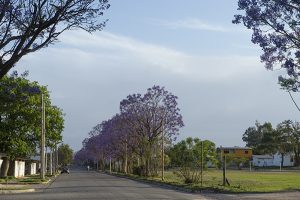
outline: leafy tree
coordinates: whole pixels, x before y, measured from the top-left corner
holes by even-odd
[[[93,32],[102,29],[105,25],[106,20],[104,21],[99,17],[103,15],[103,12],[109,8],[108,0],[0,0],[0,80],[23,56],[46,47],[55,42],[60,34],[67,30],[79,28],[89,32]]]
[[[235,164],[238,169],[241,170],[243,166],[244,166],[249,162],[249,158],[241,157],[237,157],[234,155],[226,155],[226,161],[227,165]]]
[[[284,155],[292,151],[293,149],[292,139],[293,131],[293,127],[292,123],[294,123],[290,120],[285,120],[277,125],[275,141],[276,143],[278,152],[281,154],[281,166],[283,166],[284,159]]]
[[[261,141],[263,135],[261,131],[258,131],[258,127],[261,125],[257,122],[256,121],[255,126],[251,127],[248,128],[243,135],[242,140],[247,143],[246,144],[247,147],[251,147],[253,150],[256,155],[259,152],[258,147],[260,145]]]
[[[46,138],[49,143],[53,143],[58,140],[61,140],[61,134],[63,126],[63,118],[59,109],[51,105],[49,94],[46,87],[41,86],[36,82],[31,82],[26,78],[27,74],[26,73],[20,76],[19,77],[16,71],[10,76],[6,76],[0,80],[0,151],[7,155],[4,159],[1,169],[1,176],[3,177],[7,176],[9,165],[9,161],[17,157],[25,157],[36,154],[36,150],[40,146],[41,122],[41,114],[40,110],[41,100],[40,94],[43,93],[45,97],[45,103],[48,111],[46,121],[47,126],[46,131],[50,134],[46,134]]]
[[[299,24],[300,16],[300,2],[296,0],[238,0],[238,10],[244,11],[244,14],[237,14],[232,22],[237,24],[241,23],[249,29],[253,30],[252,38],[252,42],[259,45],[263,51],[261,57],[261,61],[265,63],[266,68],[271,70],[279,64],[282,68],[286,70],[287,74],[286,76],[279,76],[279,81],[283,88],[287,89],[289,91],[298,91],[300,84],[299,80],[300,58],[300,41],[299,37],[300,23]]]
[[[20,77],[15,73],[9,77],[5,77],[1,80],[0,84],[0,147],[0,151],[5,153],[8,155],[4,159],[3,165],[1,168],[1,175],[2,177],[7,175],[9,164],[9,159],[13,158],[17,156],[24,156],[31,154],[35,151],[36,136],[34,131],[37,123],[37,102],[39,102],[39,97],[35,94],[40,93],[40,89],[37,83],[32,83],[25,79],[25,75]]]
[[[63,166],[70,164],[73,158],[73,151],[68,144],[61,144],[58,148],[58,161],[62,167]]]
[[[206,167],[207,162],[210,161],[213,163],[217,163],[216,154],[216,148],[214,143],[208,140],[203,141],[203,153],[201,147],[202,141],[198,138],[192,138],[190,137],[180,142],[171,147],[169,151],[169,156],[171,160],[171,165],[179,167],[180,169],[179,171],[181,176],[184,178],[186,183],[195,183],[199,182],[200,178],[200,172],[201,164]],[[202,159],[202,154],[204,155]],[[203,163],[201,162],[203,158]]]
[[[243,136],[243,141],[246,142],[246,146],[253,148],[254,154],[268,154],[281,153],[281,165],[283,165],[284,160],[284,155],[290,152],[294,152],[295,156],[295,165],[299,166],[300,162],[300,122],[294,122],[290,120],[285,120],[277,125],[276,129],[272,129],[272,124],[267,122],[261,125],[257,121],[254,127],[249,127],[245,132]]]
[[[276,146],[274,146],[274,139],[271,137],[274,137],[274,129],[272,128],[272,124],[268,122],[263,123],[265,124],[260,124],[260,123],[256,121],[255,126],[251,127],[248,128],[243,135],[243,141],[246,142],[246,146],[252,148],[254,154],[258,154],[273,153]]]
[[[293,151],[295,155],[295,164],[296,166],[300,166],[300,122],[296,122],[296,121],[292,123],[293,131],[292,130],[291,140],[293,148]]]
[[[61,133],[63,132],[64,128],[64,115],[63,111],[59,107],[51,105],[47,105],[45,106],[45,110],[46,116],[45,120],[46,136],[45,134],[46,140],[46,146],[51,147],[49,148],[54,148],[59,141],[62,141],[62,137]]]

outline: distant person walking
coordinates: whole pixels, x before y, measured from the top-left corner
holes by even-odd
[[[88,172],[90,168],[90,167],[88,164],[87,169]]]

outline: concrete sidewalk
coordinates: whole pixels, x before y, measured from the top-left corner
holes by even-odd
[[[0,184],[0,194],[11,194],[24,193],[33,192],[45,189],[51,185],[59,175],[58,173],[57,175],[50,178],[47,182],[39,183],[40,184],[34,183],[7,183],[9,184],[4,183]]]

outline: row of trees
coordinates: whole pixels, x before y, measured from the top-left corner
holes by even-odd
[[[121,171],[141,174],[147,176],[157,174],[159,169],[162,157],[162,149],[164,144],[168,145],[175,140],[180,128],[184,126],[180,110],[177,105],[177,97],[160,86],[155,86],[149,88],[145,94],[132,94],[120,102],[120,112],[110,119],[95,126],[89,134],[89,138],[86,138],[83,142],[83,147],[75,156],[75,160],[81,162],[87,161],[87,159],[97,161],[102,168],[110,162],[112,167]]]
[[[295,156],[295,165],[300,166],[300,122],[290,120],[286,120],[278,124],[274,129],[270,122],[266,122],[262,124],[256,122],[254,126],[248,128],[243,135],[243,141],[246,142],[246,146],[253,148],[254,154],[269,154],[280,153],[282,157],[281,163],[283,167],[283,159],[285,154],[292,152]]]
[[[46,87],[38,84],[38,82],[32,82],[26,78],[29,73],[25,73],[20,75],[16,72],[14,72],[9,76],[4,76],[0,82],[0,152],[7,154],[3,159],[3,163],[1,167],[1,177],[7,176],[10,161],[20,157],[24,158],[36,155],[40,146],[41,130],[41,120],[42,116],[41,107],[41,94],[44,95],[46,117],[45,121],[46,131],[46,146],[53,149],[58,142],[62,140],[61,134],[64,128],[64,114],[60,108],[51,104],[50,94]]]

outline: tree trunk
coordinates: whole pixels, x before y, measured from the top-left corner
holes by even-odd
[[[125,154],[124,167],[124,173],[127,174],[128,166],[128,155],[127,148],[127,144],[126,142],[125,150]]]
[[[295,159],[294,165],[296,166],[300,166],[300,155],[299,148],[300,148],[298,145],[297,148],[294,149]]]
[[[10,160],[9,163],[9,167],[7,175],[10,176],[15,176],[15,171],[16,165],[15,160]]]
[[[147,177],[150,176],[150,158],[147,158],[146,163],[146,175]]]
[[[284,159],[284,153],[281,153],[281,167],[283,167]]]
[[[1,172],[0,177],[3,178],[7,177],[7,175],[9,168],[10,160],[6,157],[2,158],[3,160],[1,167]]]

